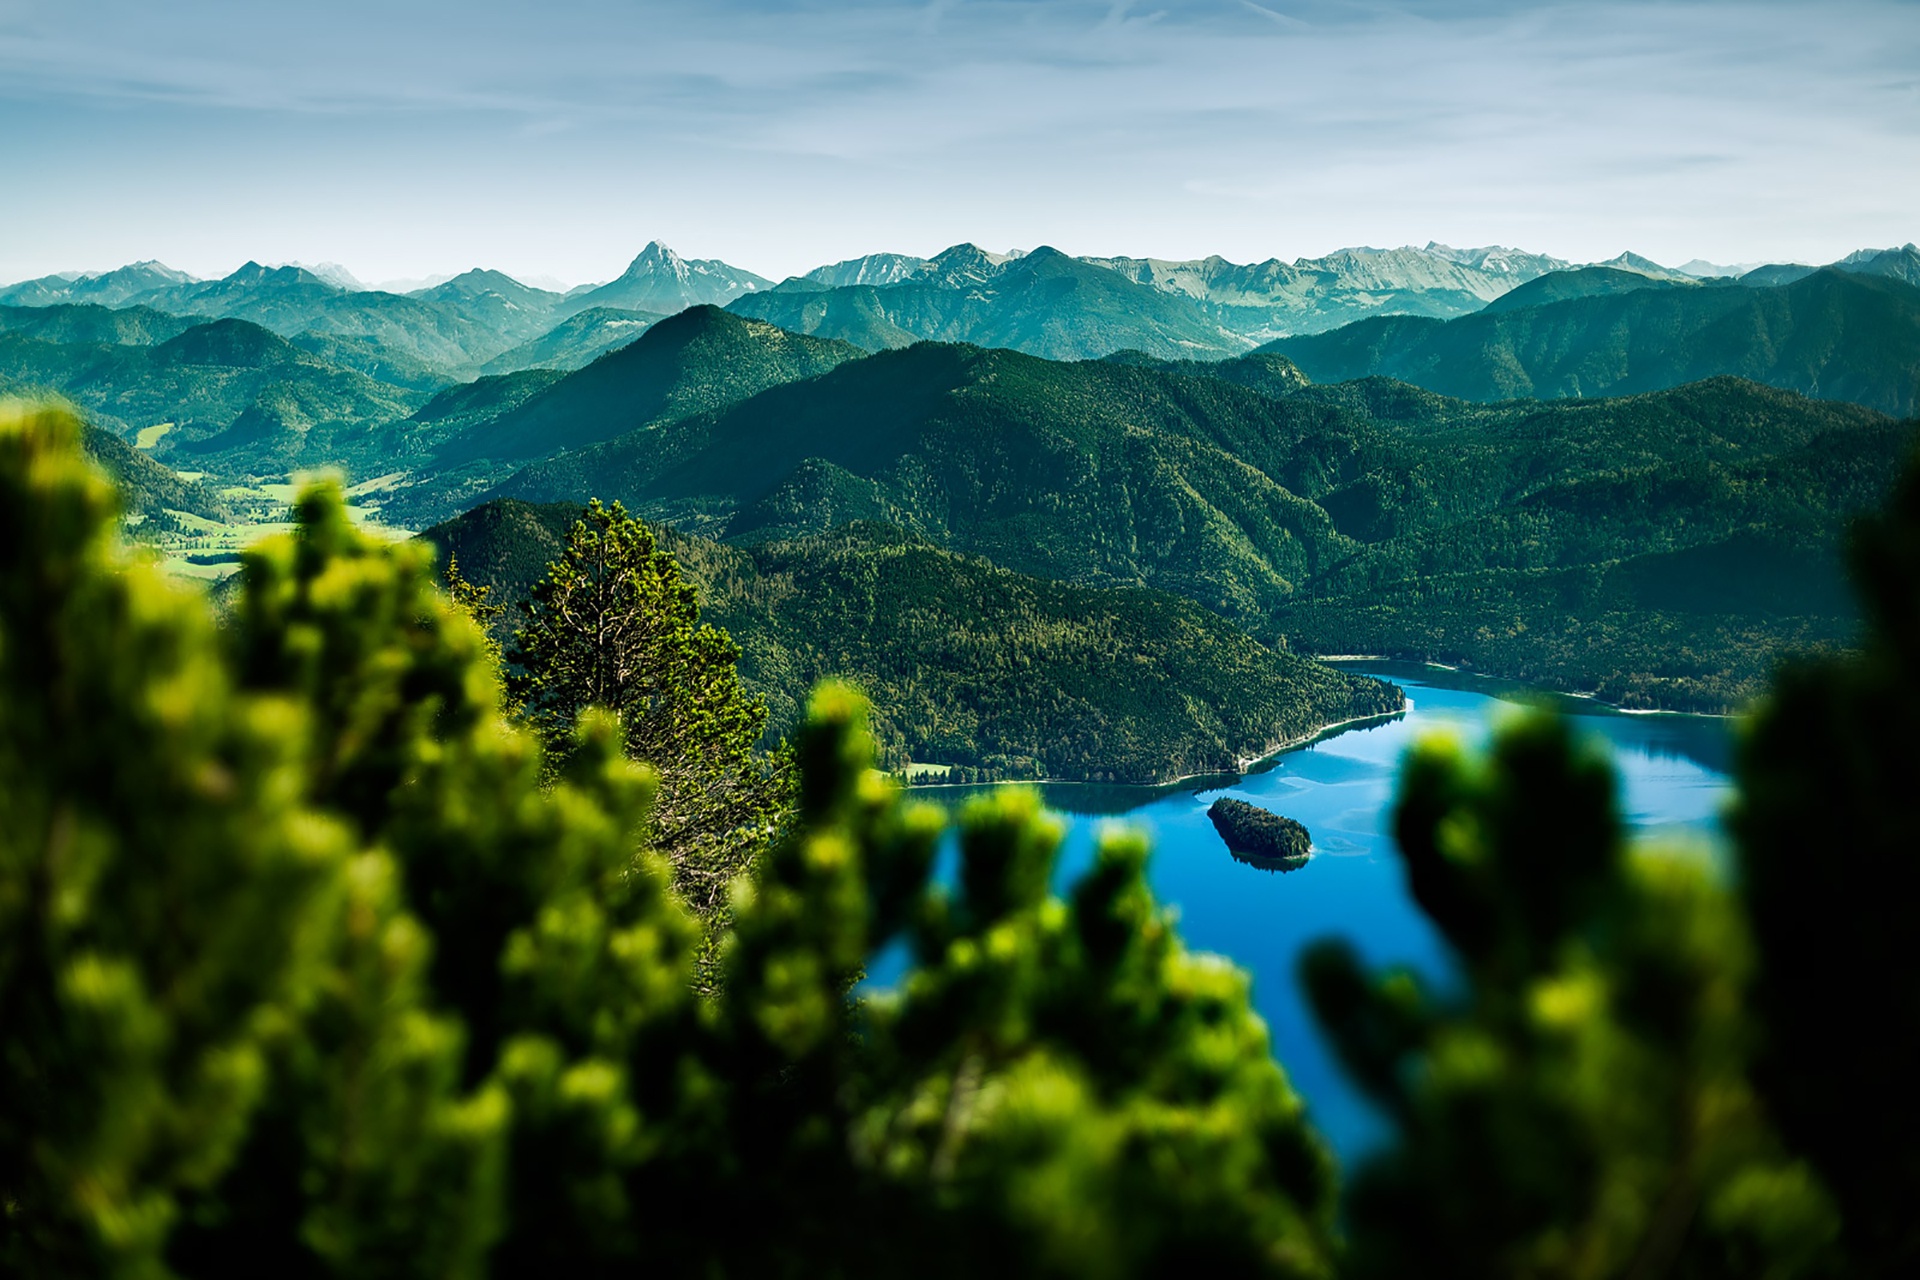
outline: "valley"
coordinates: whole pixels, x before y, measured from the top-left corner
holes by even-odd
[[[1324,666],[1311,655],[1363,653],[1463,667],[1630,707],[1722,712],[1744,705],[1785,655],[1847,648],[1859,621],[1842,583],[1848,522],[1880,501],[1913,442],[1920,313],[1913,248],[1859,255],[1828,269],[1768,266],[1739,277],[1696,277],[1628,256],[1584,267],[1518,251],[1356,250],[1293,265],[990,253],[963,244],[929,259],[875,254],[776,283],[720,262],[685,259],[653,243],[612,283],[560,293],[479,269],[404,296],[346,287],[299,268],[250,265],[220,281],[196,281],[154,264],[0,289],[0,392],[62,396],[93,422],[92,450],[123,486],[130,529],[185,576],[222,578],[251,539],[281,526],[298,477],[342,474],[355,518],[399,538],[418,531],[505,605],[526,598],[587,498],[617,501],[659,529],[699,590],[704,615],[741,645],[741,678],[769,704],[773,738],[797,724],[804,692],[823,677],[850,677],[875,697],[878,747],[889,768],[947,782],[1031,778],[1137,784],[1226,772],[1320,726],[1397,711],[1389,687]]]

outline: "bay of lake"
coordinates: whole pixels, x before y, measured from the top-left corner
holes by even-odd
[[[1114,819],[1145,830],[1154,842],[1148,877],[1160,901],[1174,908],[1188,949],[1223,954],[1252,974],[1254,1004],[1271,1029],[1274,1052],[1345,1166],[1388,1135],[1384,1120],[1346,1080],[1311,1015],[1295,973],[1306,944],[1329,935],[1347,938],[1371,967],[1409,967],[1429,986],[1445,989],[1456,979],[1450,951],[1409,895],[1389,828],[1400,758],[1417,739],[1444,732],[1476,745],[1521,702],[1546,702],[1578,717],[1576,728],[1607,743],[1619,768],[1622,811],[1638,837],[1656,838],[1714,861],[1725,857],[1719,814],[1730,793],[1731,721],[1711,717],[1623,714],[1578,698],[1546,698],[1518,686],[1474,680],[1411,664],[1341,663],[1345,668],[1391,680],[1406,689],[1410,709],[1401,717],[1339,731],[1308,746],[1284,753],[1242,777],[1156,790],[1068,785],[1044,786],[1045,799],[1069,827],[1055,876],[1062,891],[1087,868],[1100,825]],[[1220,795],[1237,797],[1304,823],[1316,850],[1309,865],[1294,873],[1269,873],[1233,860],[1206,816],[1206,808]],[[876,960],[868,981],[881,987],[896,979],[905,955],[897,950]],[[914,794],[951,803],[973,788],[933,788]],[[942,874],[952,878],[951,850]]]

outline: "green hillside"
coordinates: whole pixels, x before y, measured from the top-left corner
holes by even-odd
[[[82,441],[85,450],[119,486],[125,515],[141,520],[160,518],[166,511],[176,511],[218,522],[232,518],[229,507],[215,492],[203,484],[187,481],[118,437],[98,428],[88,427]]]
[[[536,368],[572,371],[583,367],[612,350],[629,344],[664,317],[658,313],[608,307],[594,307],[571,316],[539,337],[498,355],[483,366],[483,373],[498,374]]]
[[[1280,339],[1261,349],[1289,356],[1314,382],[1337,382],[1371,376],[1395,377],[1449,395],[1479,400],[1631,394],[1729,374],[1819,397],[1850,400],[1896,415],[1910,415],[1920,408],[1920,288],[1898,279],[1828,269],[1777,287],[1650,286],[1514,309],[1495,308],[1446,322],[1405,317],[1380,317],[1323,334]]]
[[[1843,541],[1852,519],[1882,500],[1915,438],[1914,426],[1846,405],[1812,401],[1724,378],[1667,392],[1618,400],[1460,414],[1449,424],[1415,426],[1427,460],[1384,467],[1322,499],[1340,527],[1365,545],[1320,574],[1276,616],[1275,624],[1309,652],[1374,653],[1475,666],[1508,677],[1633,705],[1715,710],[1736,707],[1759,693],[1783,653],[1849,645],[1859,624],[1844,584]]]
[[[1220,618],[1184,600],[1145,590],[1096,590],[1019,575],[884,526],[857,524],[810,538],[735,548],[677,535],[666,542],[700,590],[704,618],[727,630],[744,649],[739,670],[754,690],[768,697],[777,733],[793,726],[808,688],[829,675],[851,678],[875,698],[877,732],[889,762],[960,766],[966,778],[1051,778],[1140,783],[1236,769],[1240,762],[1341,720],[1399,710],[1397,689],[1262,646]],[[422,535],[459,560],[463,575],[509,600],[523,598],[557,553],[578,507],[490,503]]]
[[[1808,575],[1784,578],[1783,599],[1757,612],[1703,607],[1670,626],[1660,599],[1640,592],[1570,594],[1553,575],[1625,583],[1662,570],[1646,557],[1784,543],[1830,571],[1848,518],[1881,495],[1908,433],[1879,413],[1725,378],[1625,399],[1478,404],[1381,379],[1274,395],[1133,361],[1055,363],[1004,351],[923,343],[760,394],[729,409],[659,426],[527,466],[494,492],[534,502],[618,498],[652,518],[736,544],[792,540],[856,521],[882,521],[1025,574],[1088,585],[1147,585],[1195,600],[1272,643],[1284,634],[1317,653],[1380,652],[1466,662],[1559,686],[1670,705],[1721,706],[1738,700],[1788,648],[1840,642],[1854,623]],[[1653,660],[1662,645],[1690,651],[1670,673]],[[1703,467],[1730,489],[1685,480]],[[1636,486],[1664,485],[1655,504]]]
[[[33,306],[0,306],[0,331],[51,342],[126,345],[153,345],[177,336],[196,322],[139,305],[114,309],[94,303]]]
[[[1108,362],[1196,377],[1211,378],[1236,384],[1272,396],[1287,396],[1311,386],[1305,375],[1286,357],[1270,352],[1262,352],[1221,360],[1162,360],[1134,350],[1124,350],[1105,357]]]
[[[645,426],[726,405],[774,385],[822,373],[863,354],[844,344],[803,337],[701,305],[654,325],[637,340],[561,380],[488,423],[446,442],[439,455],[441,465],[455,465],[481,458],[509,460],[537,457],[561,450],[579,449]]]
[[[728,308],[794,331],[841,339],[872,350],[900,347],[918,338],[1013,349],[1057,360],[1093,359],[1127,348],[1165,359],[1214,358],[1242,353],[1253,344],[1221,327],[1196,300],[1139,283],[1114,270],[1043,247],[1012,261],[996,265],[979,280],[918,277],[893,285],[827,288],[811,281],[795,281],[736,299]]]
[[[1641,271],[1604,266],[1592,266],[1553,272],[1520,285],[1487,303],[1481,312],[1495,314],[1580,298],[1601,297],[1647,290],[1683,290],[1725,286],[1709,286],[1692,279],[1648,275]]]
[[[1172,591],[1249,623],[1268,615],[1321,560],[1344,547],[1326,514],[1306,498],[1366,469],[1373,430],[1322,404],[1277,399],[1225,382],[1106,362],[1056,363],[1012,352],[941,344],[923,344],[850,363],[818,378],[771,389],[726,411],[690,418],[529,465],[497,492],[529,501],[578,501],[595,494],[687,528],[738,542],[796,537],[858,519],[884,520],[1024,573],[1100,585],[1144,585]]]
[[[155,456],[191,461],[191,469],[241,474],[281,473],[295,466],[355,464],[364,461],[371,426],[404,417],[419,403],[419,396],[310,356],[262,327],[239,320],[220,320],[194,326],[155,346],[52,342],[15,333],[0,333],[0,383],[17,392],[52,391],[84,408],[98,423],[126,435],[164,423],[175,424],[158,443]]]

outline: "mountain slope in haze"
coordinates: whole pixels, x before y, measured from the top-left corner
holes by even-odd
[[[364,340],[441,370],[455,372],[472,368],[543,331],[552,324],[551,313],[503,304],[499,295],[486,289],[457,289],[455,280],[439,287],[450,291],[432,298],[343,289],[296,267],[265,268],[250,262],[221,280],[173,288],[142,299],[155,307],[179,314],[243,318],[288,337],[305,333]]]
[[[881,286],[895,284],[920,275],[932,268],[932,260],[894,253],[877,253],[820,267],[806,273],[804,279],[830,288],[860,285]]]
[[[1320,335],[1281,339],[1262,349],[1288,355],[1314,382],[1338,382],[1375,375],[1402,379],[1444,394],[1477,400],[1629,394],[1729,374],[1819,397],[1846,399],[1897,415],[1912,414],[1920,400],[1920,289],[1894,278],[1826,269],[1780,287],[1652,287],[1606,296],[1576,297],[1535,307],[1482,313],[1445,322],[1404,317],[1379,318]]]
[[[125,515],[141,520],[161,518],[167,510],[178,511],[218,522],[232,518],[227,504],[207,485],[188,481],[113,434],[91,425],[84,429],[82,443],[88,455],[113,479],[120,492]]]
[[[1192,298],[1233,331],[1261,341],[1288,334],[1319,332],[1377,314],[1408,314],[1442,318],[1470,314],[1517,285],[1569,265],[1551,257],[1497,247],[1461,250],[1431,243],[1423,249],[1345,249],[1318,259],[1299,259],[1289,264],[1276,259],[1249,265],[1233,264],[1217,256],[1195,261],[1123,258],[1087,259],[1158,289]]]
[[[112,308],[95,303],[73,304],[62,303],[32,306],[0,306],[0,331],[55,343],[86,343],[137,346],[153,345],[171,339],[196,323],[143,306]]]
[[[593,289],[568,296],[573,309],[606,308],[670,315],[696,305],[724,305],[745,294],[771,287],[772,281],[717,260],[684,259],[658,241],[649,243],[618,279]]]
[[[728,308],[796,332],[841,339],[872,350],[904,346],[915,340],[933,340],[1011,349],[1058,360],[1097,358],[1121,349],[1135,349],[1160,358],[1213,358],[1245,352],[1252,343],[1224,329],[1191,300],[1137,283],[1106,267],[1078,260],[1046,246],[1009,260],[963,244],[938,255],[923,272],[897,284],[826,287],[809,280],[796,280],[738,299]]]
[[[146,261],[95,274],[55,275],[27,281],[0,289],[0,306],[45,306],[70,303],[114,307],[145,299],[158,291],[192,285],[197,278],[154,261]]]
[[[450,440],[441,450],[440,463],[454,465],[480,458],[514,460],[579,449],[657,422],[705,411],[745,398],[771,386],[819,374],[864,354],[849,345],[800,336],[708,306],[688,309],[647,329],[638,340],[571,374],[496,419]]]
[[[876,734],[888,764],[901,769],[910,761],[956,767],[970,780],[1044,777],[1131,783],[1162,782],[1190,774],[1234,772],[1241,762],[1339,721],[1403,709],[1398,689],[1267,648],[1191,602],[1144,590],[1098,590],[1025,577],[884,526],[855,525],[821,537],[735,548],[665,532],[663,542],[699,589],[703,619],[723,628],[742,646],[741,674],[749,689],[768,698],[776,735],[795,726],[808,691],[822,678],[850,678],[873,698]],[[464,578],[492,588],[502,602],[523,599],[559,554],[578,507],[489,503],[421,535],[458,560]]]
[[[157,455],[193,458],[192,468],[254,473],[344,462],[372,427],[406,416],[419,400],[397,389],[317,359],[260,326],[231,319],[200,323],[154,346],[50,342],[16,333],[0,333],[0,382],[15,392],[53,391],[74,402],[96,421],[126,436],[143,427],[173,424],[158,443]]]
[[[494,357],[481,368],[484,374],[501,374],[536,368],[570,371],[584,367],[608,352],[629,344],[664,317],[656,313],[596,306],[572,315],[539,337]]]

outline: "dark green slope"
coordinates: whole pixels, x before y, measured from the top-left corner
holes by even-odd
[[[698,306],[655,325],[632,344],[612,352],[482,426],[446,442],[438,459],[442,466],[455,466],[483,458],[510,460],[538,457],[564,450],[576,450],[653,423],[720,407],[772,386],[822,373],[863,354],[848,345],[799,336],[707,306]]]
[[[1292,361],[1276,353],[1263,352],[1222,360],[1162,360],[1138,351],[1128,350],[1114,353],[1104,358],[1110,362],[1195,377],[1206,377],[1233,383],[1274,397],[1288,396],[1307,388],[1311,383]]]
[[[1503,675],[1633,705],[1715,710],[1736,707],[1759,692],[1775,663],[1788,651],[1849,644],[1857,623],[1844,583],[1842,544],[1850,521],[1882,500],[1914,438],[1914,427],[1851,406],[1812,401],[1733,380],[1721,380],[1654,395],[1580,406],[1542,406],[1518,421],[1467,417],[1421,436],[1432,455],[1453,462],[1384,469],[1328,500],[1337,520],[1367,544],[1317,577],[1275,622],[1303,647],[1316,652],[1368,652],[1471,665]]]
[[[764,393],[725,411],[682,420],[528,466],[495,492],[544,502],[618,497],[649,517],[738,544],[793,539],[857,520],[884,521],[1026,574],[1093,585],[1145,584],[1196,600],[1268,640],[1285,633],[1313,652],[1382,652],[1466,662],[1564,687],[1670,705],[1719,706],[1737,702],[1791,646],[1838,642],[1853,626],[1803,574],[1791,577],[1777,606],[1753,615],[1704,608],[1680,622],[1661,621],[1662,598],[1634,592],[1599,595],[1578,584],[1639,581],[1628,562],[1767,544],[1831,565],[1845,525],[1894,475],[1904,431],[1871,410],[1725,378],[1628,398],[1478,404],[1380,378],[1275,397],[1226,382],[1122,362],[1053,363],[1003,351],[921,343]],[[1661,667],[1646,635],[1688,655],[1684,672]]]
[[[839,337],[876,350],[925,339],[1013,349],[1057,360],[1095,359],[1128,348],[1166,359],[1215,358],[1245,352],[1249,343],[1221,327],[1196,300],[1139,283],[1116,271],[1043,247],[995,270],[982,280],[953,284],[941,279],[915,279],[892,285],[823,289],[812,282],[796,282],[736,299],[728,308],[795,331]]]
[[[1232,771],[1240,761],[1339,720],[1400,710],[1397,690],[1260,645],[1218,617],[1184,600],[1145,590],[1096,590],[1025,577],[883,526],[854,525],[826,535],[741,549],[676,535],[666,541],[700,589],[704,618],[726,629],[743,647],[741,670],[750,687],[768,697],[777,731],[792,726],[808,688],[829,676],[853,679],[874,697],[877,733],[896,768],[910,760],[969,768],[999,778],[1044,777],[1151,783],[1189,774]],[[463,575],[513,600],[523,597],[558,551],[577,508],[501,501],[486,505],[422,535],[459,560]]]
[[[1380,317],[1322,335],[1281,339],[1262,348],[1289,356],[1317,383],[1378,375],[1399,378],[1446,394],[1480,400],[1629,394],[1730,374],[1819,397],[1850,400],[1897,415],[1913,413],[1920,394],[1920,288],[1892,279],[1824,269],[1793,283],[1771,288],[1717,287],[1646,288],[1618,294],[1574,298],[1518,310],[1488,311],[1448,322]]]
[[[1273,398],[1227,382],[1104,362],[1055,363],[1012,352],[923,343],[849,364],[817,379],[772,389],[726,411],[689,419],[529,466],[500,488],[500,495],[539,501],[621,498],[650,516],[740,541],[793,537],[852,518],[884,519],[1019,571],[1069,581],[1158,586],[1248,621],[1265,616],[1341,540],[1310,498],[1380,464],[1369,452],[1375,432],[1327,405]]]

